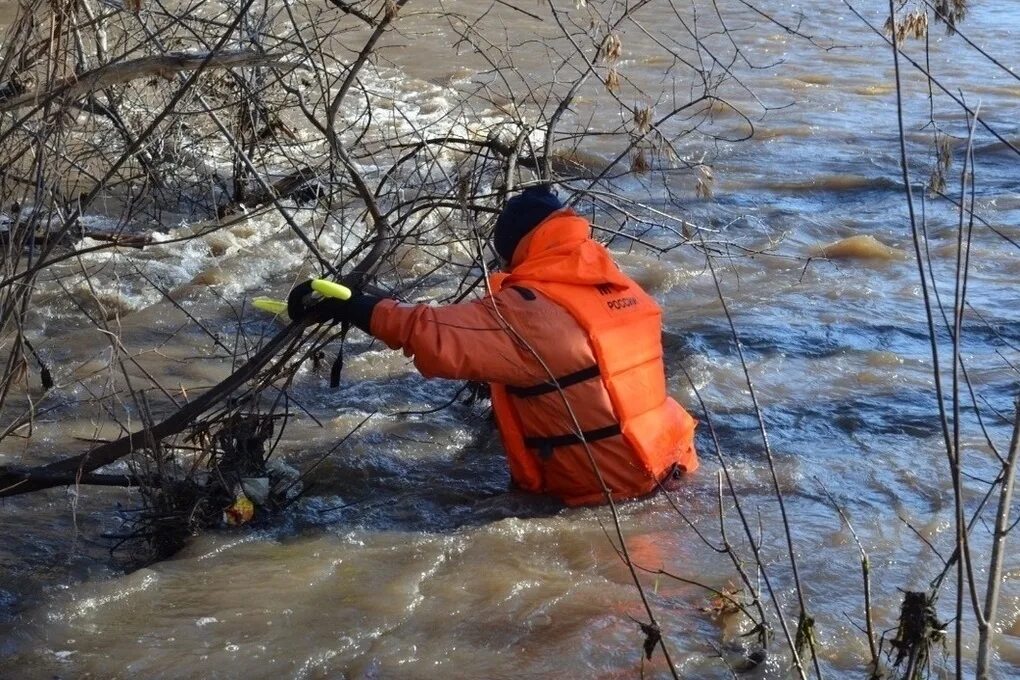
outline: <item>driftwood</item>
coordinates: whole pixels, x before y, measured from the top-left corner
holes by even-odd
[[[88,238],[98,241],[112,244],[116,246],[143,249],[152,243],[152,234],[135,234],[96,230],[85,230],[79,233],[46,231],[38,233],[19,244],[24,247],[31,245],[38,247],[48,246],[53,240],[59,241],[61,245],[70,245],[73,239],[80,238]],[[13,244],[9,230],[0,230],[0,245],[5,247]]]
[[[217,207],[217,217],[222,218],[242,213],[244,210],[272,203],[274,199],[292,199],[300,203],[310,202],[315,200],[321,195],[325,194],[327,190],[319,180],[319,176],[311,168],[306,166],[291,173],[276,181],[270,186],[248,196],[242,201],[236,201]]]
[[[112,232],[86,230],[80,236],[98,241],[110,243],[116,246],[140,249],[152,244],[152,234],[128,234]]]
[[[43,91],[33,91],[4,99],[0,98],[0,112],[10,111],[56,98],[75,99],[100,89],[138,79],[156,76],[169,79],[178,72],[214,68],[220,69],[244,66],[273,66],[279,68],[304,68],[299,64],[284,60],[285,55],[260,53],[252,50],[219,52],[211,56],[207,53],[172,53],[167,55],[146,57],[103,66],[74,77],[65,78]],[[5,84],[0,84],[0,93],[4,92]]]

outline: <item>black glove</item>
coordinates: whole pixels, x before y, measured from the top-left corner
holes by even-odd
[[[382,298],[364,293],[356,289],[352,289],[352,297],[346,301],[335,298],[323,298],[312,290],[310,279],[294,287],[288,297],[288,316],[294,321],[306,321],[312,323],[333,323],[350,322],[365,332],[370,333],[371,316],[375,306]]]

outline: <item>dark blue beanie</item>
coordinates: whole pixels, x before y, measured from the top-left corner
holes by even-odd
[[[563,205],[548,185],[531,186],[508,200],[504,209],[497,219],[493,234],[493,245],[498,254],[508,262],[512,259],[515,249],[522,238],[555,211],[561,209]]]

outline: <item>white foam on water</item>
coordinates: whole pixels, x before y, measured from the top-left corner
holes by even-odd
[[[266,536],[257,532],[252,531],[238,534],[235,539],[216,544],[211,549],[197,557],[196,560],[200,561],[213,559],[247,544],[264,539]]]
[[[271,210],[226,228],[183,222],[176,225],[162,225],[150,233],[152,243],[143,249],[105,247],[97,251],[84,253],[73,263],[53,268],[73,296],[84,302],[98,301],[109,315],[123,315],[161,302],[164,294],[138,274],[139,270],[162,289],[171,291],[190,282],[212,287],[229,300],[251,292],[261,293],[265,282],[292,271],[311,261],[305,245],[282,216]],[[497,110],[483,111],[474,118],[448,117],[459,98],[455,91],[422,80],[406,78],[396,69],[367,66],[359,77],[369,97],[351,97],[352,106],[343,113],[354,121],[371,108],[375,132],[408,144],[428,137],[443,136],[482,139],[495,135],[509,142],[520,133],[520,127]],[[316,234],[316,245],[328,260],[360,240],[371,227],[359,221],[341,222],[311,209],[296,208],[289,205],[284,208],[304,234]],[[436,258],[469,263],[474,256],[469,247],[456,244],[406,249],[396,264],[408,277],[426,274],[435,266]],[[233,155],[227,144],[205,143],[189,161],[197,177],[229,173]],[[108,218],[86,215],[81,218],[82,226],[99,231],[116,231],[120,226]],[[438,155],[446,172],[456,173],[460,152],[444,147]],[[422,226],[429,229],[448,219],[458,219],[456,210],[450,209],[427,216]],[[79,314],[78,309],[55,306],[43,316],[73,318]],[[39,294],[63,295],[55,279],[40,281]],[[354,164],[367,177],[384,169],[365,159]],[[86,237],[73,245],[80,250],[109,244]],[[321,140],[311,139],[302,150],[311,153],[324,148]],[[349,142],[362,133],[359,127],[343,133]],[[531,132],[533,145],[543,144],[541,133]],[[277,171],[270,167],[267,174],[285,174],[286,164]],[[152,225],[140,224],[131,231],[150,230]],[[309,130],[299,130],[307,139]],[[89,271],[88,281],[80,272]],[[196,232],[204,235],[189,239]]]
[[[136,583],[126,585],[109,594],[92,596],[70,604],[65,611],[51,611],[47,618],[51,621],[61,621],[68,622],[87,617],[94,617],[96,612],[110,605],[124,601],[151,588],[159,582],[159,576],[156,572],[149,570],[143,570],[133,575],[129,580],[136,580]],[[112,583],[99,583],[96,587],[100,588],[109,587]],[[140,579],[135,575],[142,574]]]

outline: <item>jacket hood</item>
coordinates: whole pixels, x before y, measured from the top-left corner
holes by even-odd
[[[534,280],[579,285],[610,285],[624,288],[628,286],[628,279],[622,274],[604,246],[591,239],[589,222],[566,207],[554,213],[523,238],[515,250],[510,269],[504,285],[511,285],[516,281]]]

